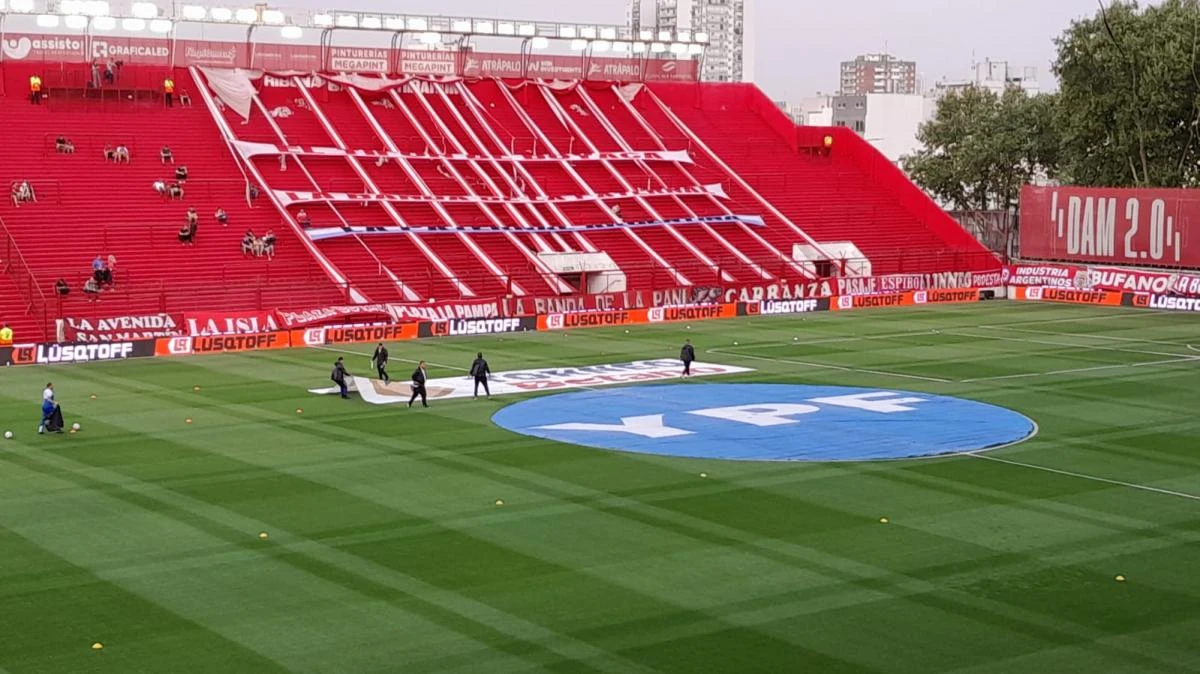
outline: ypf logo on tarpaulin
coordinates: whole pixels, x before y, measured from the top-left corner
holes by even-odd
[[[12,59],[17,60],[25,59],[30,53],[33,47],[32,41],[27,37],[22,37],[18,39],[7,39],[3,41],[2,49],[5,56]]]

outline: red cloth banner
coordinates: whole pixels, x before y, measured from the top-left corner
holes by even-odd
[[[1200,190],[1174,189],[1137,189],[1024,186],[1021,200],[1020,241],[1021,257],[1026,258],[1119,264],[1179,266],[1200,268]]]
[[[74,318],[68,317],[63,319],[63,336],[65,341],[76,342],[95,342],[128,341],[173,336],[182,333],[179,321],[168,313],[122,316],[98,318]]]
[[[1012,286],[1037,286],[1147,293],[1193,297],[1200,297],[1200,275],[1178,272],[1168,272],[1098,266],[1088,266],[1053,264],[1022,264],[1008,266],[1005,271],[1005,284]]]
[[[183,322],[187,336],[240,335],[276,332],[281,330],[278,314],[273,310],[258,310],[252,311],[218,312],[187,312],[183,314]]]

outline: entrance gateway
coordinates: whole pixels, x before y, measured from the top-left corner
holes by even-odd
[[[499,410],[493,417],[495,424],[518,433],[578,445],[631,452],[693,458],[768,461],[858,461],[924,457],[984,450],[1023,441],[1036,433],[1036,424],[1024,415],[1002,407],[959,398],[917,392],[852,387],[763,384],[672,384],[580,391],[524,400]]]

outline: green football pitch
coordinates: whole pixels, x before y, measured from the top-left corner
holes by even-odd
[[[516,399],[434,401],[428,411],[310,395],[306,388],[326,386],[334,351],[313,349],[0,371],[0,427],[16,437],[0,443],[0,672],[248,672],[852,672],[1200,672],[1200,379],[1200,324],[1196,316],[1134,310],[998,303],[696,323],[391,344],[394,373],[407,376],[409,359],[428,359],[431,377],[456,375],[482,349],[496,371],[674,357],[686,335],[704,360],[756,369],[736,376],[694,379],[694,387],[725,381],[883,387],[964,397],[1018,410],[1039,423],[1037,436],[1014,446],[966,456],[859,463],[728,462],[614,452],[519,436],[492,425],[490,415]],[[78,435],[36,436],[40,390],[49,379]],[[345,348],[350,371],[366,375],[371,344]]]

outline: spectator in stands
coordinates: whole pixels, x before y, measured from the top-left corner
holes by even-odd
[[[105,65],[104,78],[107,83],[111,84],[115,83],[116,70],[117,66],[113,59],[110,56],[106,61]]]
[[[268,229],[260,243],[260,247],[261,253],[266,255],[270,258],[273,258],[275,250],[276,236],[272,230]]]
[[[0,346],[13,346],[13,331],[6,323],[0,322]]]
[[[223,208],[217,208],[215,215],[215,219],[223,226],[227,226],[228,222],[228,216],[226,212]]]
[[[90,300],[96,300],[101,290],[101,289],[95,278],[89,278],[85,283],[83,287],[83,291]]]
[[[162,164],[170,163],[174,164],[173,154],[172,151],[168,145],[164,145],[160,151],[160,159]]]
[[[29,77],[30,97],[31,104],[40,105],[42,96],[42,81],[39,75],[34,74]]]
[[[182,107],[191,107],[191,102],[190,93],[186,90],[182,90],[179,96],[179,100]]]
[[[56,146],[56,152],[69,154],[75,152],[75,146],[64,136],[60,136],[56,138],[55,148]]]
[[[307,228],[311,226],[311,221],[305,209],[301,207],[296,215],[296,219],[299,225],[304,228]]]
[[[184,182],[188,179],[189,172],[187,166],[178,166],[175,171],[175,179],[179,181]]]
[[[189,208],[186,214],[186,222],[190,225],[197,225],[199,219],[198,212],[194,206]]]
[[[252,230],[247,230],[241,242],[241,250],[244,256],[248,254],[257,254],[257,239]]]
[[[248,184],[248,197],[251,202],[255,201],[260,195],[259,189],[254,184]]]
[[[173,107],[173,102],[175,86],[173,79],[169,77],[164,79],[163,86],[164,101],[167,108]]]
[[[114,254],[109,254],[106,261],[106,273],[107,283],[111,286],[115,286],[115,269],[117,261]]]
[[[92,262],[92,276],[96,279],[98,283],[103,282],[104,278],[105,263],[102,255],[98,254]]]
[[[157,194],[163,197],[166,197],[168,193],[168,186],[165,180],[159,179],[153,182],[153,188]]]
[[[55,282],[55,292],[61,297],[67,296],[70,292],[70,288],[67,282],[64,279],[60,278]]]
[[[198,223],[194,223],[189,220],[180,230],[178,233],[178,239],[181,244],[186,245],[194,245],[194,241],[198,226]]]
[[[131,159],[130,152],[127,146],[122,144],[117,146],[114,152],[114,163],[130,163]]]
[[[179,182],[172,182],[168,188],[169,196],[173,199],[182,200],[184,196],[183,187]]]
[[[21,203],[31,202],[36,203],[36,194],[31,184],[27,181],[21,181],[12,183],[12,200],[15,207],[19,207]]]
[[[111,161],[115,162],[116,157],[115,150],[111,144],[106,144],[104,151],[104,157],[106,161]]]
[[[91,74],[90,87],[96,89],[100,88],[101,84],[101,76],[98,61],[94,58],[90,64]]]

